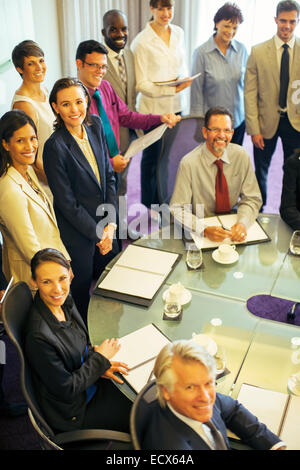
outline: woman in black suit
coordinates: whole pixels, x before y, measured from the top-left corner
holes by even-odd
[[[25,342],[25,352],[33,373],[33,381],[39,404],[50,426],[56,431],[67,431],[92,428],[108,429],[128,432],[131,403],[108,378],[123,383],[120,379],[114,375],[115,371],[127,374],[128,365],[110,360],[121,347],[117,339],[105,340],[101,345],[92,347],[89,341],[88,332],[69,292],[72,277],[69,263],[61,252],[50,248],[38,251],[31,261],[32,282],[37,291],[27,327]]]
[[[116,215],[116,199],[114,174],[108,158],[102,124],[98,116],[89,116],[90,97],[87,88],[76,78],[62,78],[55,83],[49,97],[49,101],[56,116],[55,131],[45,143],[43,157],[44,166],[49,186],[54,198],[54,207],[61,236],[72,260],[71,266],[74,273],[74,279],[72,283],[72,294],[76,305],[85,322],[87,314],[89,299],[89,292],[92,280],[98,278],[108,262],[119,252],[118,244],[114,238]]]
[[[283,220],[294,230],[300,230],[300,150],[298,148],[292,156],[287,159],[284,165],[284,170],[282,194],[281,200],[280,213]]]

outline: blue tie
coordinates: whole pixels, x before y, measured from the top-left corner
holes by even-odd
[[[119,150],[117,142],[110,123],[102,102],[100,94],[98,88],[94,93],[93,97],[96,101],[99,114],[100,118],[101,118],[104,129],[105,136],[107,145],[108,146],[109,154],[111,158],[119,154]]]

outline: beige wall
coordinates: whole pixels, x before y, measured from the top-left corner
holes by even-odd
[[[27,39],[32,39],[36,41],[44,51],[47,67],[47,72],[45,85],[50,91],[55,81],[61,77],[61,60],[58,25],[57,10],[56,0],[31,0],[33,23],[33,37],[21,37],[20,41]],[[16,90],[21,85],[21,78],[13,67],[0,74],[0,116],[10,109],[11,100]],[[9,27],[14,29],[14,24],[9,25]],[[15,0],[11,0],[13,3]]]

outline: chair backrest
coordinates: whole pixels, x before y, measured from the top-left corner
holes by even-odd
[[[157,398],[156,393],[156,381],[154,380],[150,382],[140,391],[135,400],[133,406],[131,410],[130,421],[130,430],[133,446],[135,450],[142,450],[141,444],[142,442],[142,437],[147,426],[150,414],[149,408],[148,404],[152,402]]]
[[[162,138],[162,147],[157,166],[157,182],[159,202],[161,204],[169,204],[171,198],[173,193],[177,172],[181,159],[187,154],[204,141],[202,130],[204,119],[200,117],[186,116],[173,128],[166,130]]]
[[[54,433],[45,420],[38,404],[34,390],[30,367],[27,362],[24,352],[24,334],[29,314],[33,301],[32,294],[28,286],[25,282],[18,282],[9,290],[2,306],[2,313],[3,321],[6,332],[17,350],[20,361],[20,378],[21,388],[26,402],[31,412],[29,415],[33,424],[32,415],[36,424],[40,429],[39,434],[41,438],[44,433],[47,439],[53,437]]]

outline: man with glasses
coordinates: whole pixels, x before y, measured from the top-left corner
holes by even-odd
[[[300,59],[300,39],[295,37],[295,29],[299,21],[300,8],[297,1],[281,1],[278,5],[275,20],[277,27],[277,34],[269,40],[253,47],[251,54],[248,61],[245,79],[245,104],[247,133],[251,135],[254,148],[254,156],[256,175],[261,190],[264,207],[267,201],[267,180],[269,167],[278,141],[279,136],[283,144],[284,162],[288,159],[300,145],[300,103],[292,97],[295,92],[294,86],[299,79]]]
[[[226,238],[230,238],[233,242],[241,242],[246,238],[248,229],[256,219],[262,202],[260,192],[249,155],[240,145],[230,143],[233,135],[233,118],[230,112],[221,106],[208,110],[205,116],[204,125],[202,130],[205,142],[196,148],[181,160],[176,179],[175,187],[170,204],[170,209],[175,218],[188,229],[199,232],[199,227],[204,231],[204,235],[214,241],[220,242]],[[237,209],[237,223],[231,227],[211,226],[203,226],[198,219],[200,205],[203,205],[203,216],[207,217],[229,213]],[[190,205],[191,213],[189,213],[188,205]]]
[[[108,81],[103,80],[108,68],[107,63],[107,59],[108,51],[105,46],[94,40],[88,40],[80,43],[77,49],[76,56],[76,61],[78,76],[82,83],[87,87],[91,97],[91,102],[90,113],[100,115],[103,122],[110,157],[113,168],[115,172],[120,173],[125,169],[128,163],[120,153],[120,126],[132,129],[141,129],[145,130],[163,123],[167,123],[171,128],[179,121],[178,117],[173,114],[160,115],[144,114],[137,113],[129,110],[128,106],[121,100]],[[107,117],[102,116],[103,108]]]

